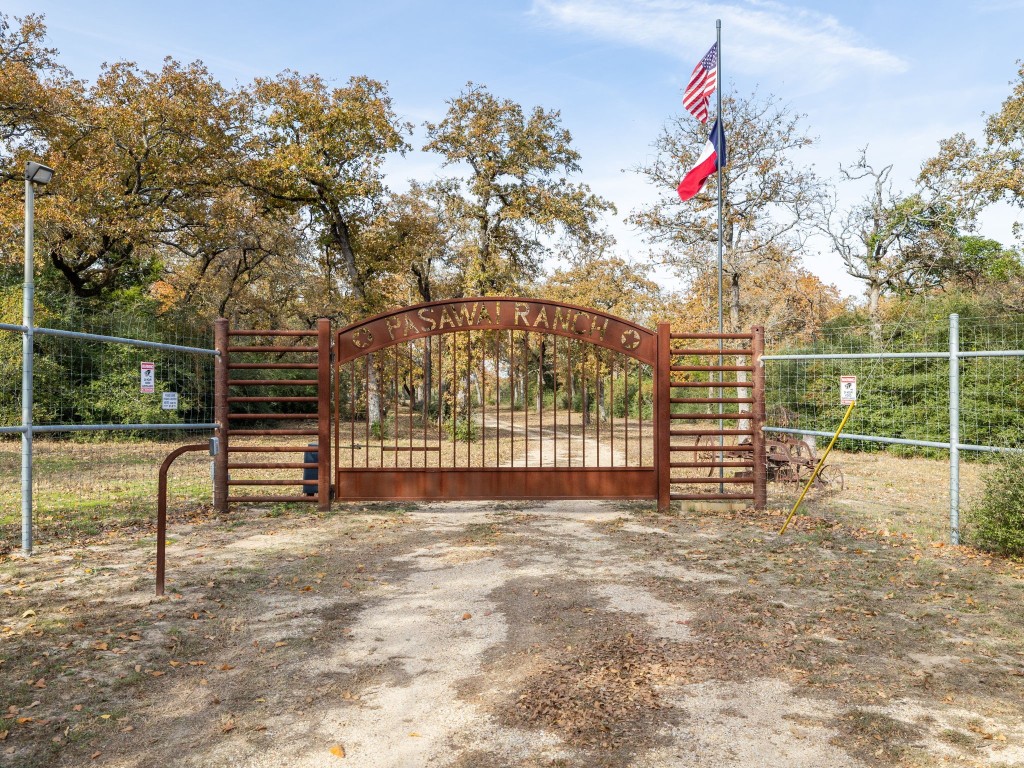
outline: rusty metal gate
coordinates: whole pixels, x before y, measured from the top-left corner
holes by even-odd
[[[231,501],[315,501],[325,509],[331,500],[532,499],[653,499],[665,510],[672,501],[731,500],[765,504],[763,376],[760,363],[762,332],[724,335],[730,345],[720,355],[718,334],[672,334],[668,324],[659,324],[656,332],[601,311],[547,300],[483,296],[403,307],[353,324],[334,333],[332,372],[331,333],[326,319],[313,331],[229,330],[225,320],[217,323],[217,418],[222,449],[216,461],[215,506],[224,510]],[[246,495],[259,486],[300,486],[299,494]],[[306,454],[302,461],[239,458],[239,454]],[[316,468],[318,480],[303,479],[303,473]],[[256,379],[248,370],[276,371]],[[232,347],[232,337],[252,337]],[[678,346],[699,339],[702,346]]]
[[[215,461],[214,507],[224,512],[230,502],[316,502],[322,510],[330,505],[330,321],[319,319],[316,330],[230,330],[226,319],[219,319],[215,326],[215,345],[218,353],[215,376],[215,419],[218,424],[219,449]],[[301,487],[302,493],[247,493],[254,488]],[[304,469],[317,468],[317,481],[303,481]],[[299,460],[275,460],[281,454],[299,454]],[[232,338],[246,339],[246,343],[231,345]],[[264,422],[287,426],[254,426]]]

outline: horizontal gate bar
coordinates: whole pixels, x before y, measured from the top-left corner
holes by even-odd
[[[308,503],[310,502],[315,503],[319,501],[318,497],[315,495],[310,496],[302,495],[297,496],[293,495],[268,495],[262,496],[255,495],[251,496],[228,496],[226,500],[229,503],[244,503],[273,502],[278,503],[285,502]]]
[[[749,484],[753,482],[753,476],[741,477],[730,476],[732,477],[670,477],[670,483],[675,484],[716,484],[720,483],[729,484]]]
[[[669,398],[670,404],[753,404],[753,398]]]
[[[317,386],[319,383],[317,379],[272,380],[264,379],[235,379],[227,381],[229,386]]]
[[[316,396],[238,396],[226,398],[228,403],[255,403],[278,402],[287,402],[291,403],[304,402],[318,402],[319,398]]]
[[[289,352],[314,353],[319,352],[318,347],[312,346],[269,346],[257,345],[255,346],[244,346],[228,347],[228,353],[285,353]]]
[[[670,355],[677,356],[717,355],[730,356],[749,356],[753,354],[752,350],[747,348],[737,349],[724,348],[722,349],[695,348],[693,349],[670,349]]]
[[[313,480],[304,480],[300,479],[296,480],[266,479],[228,479],[228,486],[283,486],[306,485],[313,485],[317,482]]]
[[[753,366],[706,365],[673,365],[668,369],[672,372],[730,372],[734,371],[739,372],[745,371],[750,372],[754,371]],[[752,382],[741,382],[750,386]]]
[[[753,500],[753,494],[742,494],[720,493],[718,494],[670,494],[670,499],[673,501],[681,500],[686,501],[700,501],[705,500],[709,501],[718,500]]]
[[[319,467],[318,463],[292,462],[261,462],[251,463],[242,462],[240,463],[228,463],[228,469],[270,469],[315,468]]]
[[[709,462],[669,462],[670,468],[728,468],[732,467],[737,468],[753,468],[754,464],[752,462],[734,461],[724,461],[720,462],[714,461]]]
[[[318,435],[319,431],[315,429],[268,429],[258,430],[255,429],[251,430],[230,430],[230,435],[235,436],[258,436],[281,435],[297,436]]]
[[[676,340],[699,339],[752,339],[753,334],[747,333],[671,333],[669,339]]]
[[[737,429],[704,430],[696,429],[689,430],[685,429],[672,429],[668,432],[670,436],[715,436],[738,435],[753,435],[754,431],[750,429],[745,430]]]
[[[684,446],[674,445],[670,445],[670,451],[693,452],[701,452],[716,453],[718,452],[753,451],[753,445],[733,445],[727,444],[722,446],[711,444],[706,445],[688,445]]]
[[[669,386],[672,388],[697,387],[710,388],[730,388],[739,387],[752,389],[752,382],[748,382],[725,381],[720,382],[716,381],[670,381]]]
[[[297,414],[282,414],[260,413],[228,413],[228,419],[269,420],[295,419],[304,420],[309,420],[316,419],[319,414],[315,413]]]
[[[436,446],[381,446],[380,450],[387,452],[420,451],[440,451],[442,447],[434,445]],[[361,445],[356,445],[352,446],[343,446],[346,447],[350,447],[361,448]]]
[[[276,453],[317,452],[317,446],[253,446],[229,444],[228,453]],[[231,434],[238,434],[237,431]]]
[[[32,332],[36,335],[47,335],[89,341],[107,342],[128,345],[142,348],[153,349],[219,356],[220,352],[214,349],[179,345],[97,334],[48,328],[33,328]],[[27,331],[24,326],[17,326],[23,332]],[[9,326],[13,330],[16,326]]]
[[[317,336],[317,331],[307,330],[229,330],[228,336],[263,336],[292,337],[313,336]]]
[[[228,368],[233,369],[315,369],[319,367],[318,363],[229,363]]]
[[[750,419],[753,415],[749,412],[730,413],[726,412],[721,414],[707,413],[703,414],[683,413],[671,413],[669,418],[680,420],[737,420]]]

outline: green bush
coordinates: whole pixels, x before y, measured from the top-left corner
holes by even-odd
[[[478,429],[476,424],[471,419],[464,417],[453,420],[449,420],[445,422],[445,428],[450,438],[461,442],[474,442],[478,437]]]
[[[370,431],[372,437],[383,440],[390,438],[394,433],[395,418],[394,413],[389,413],[381,419],[371,424]]]
[[[980,549],[1013,557],[1024,557],[1024,483],[1020,482],[1024,474],[1024,454],[1010,454],[995,464],[985,477],[985,489],[982,499],[967,515],[967,540]]]

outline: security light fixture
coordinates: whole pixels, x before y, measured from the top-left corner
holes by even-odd
[[[26,165],[25,175],[25,179],[30,182],[37,184],[44,185],[48,184],[52,179],[54,171],[49,167],[33,161],[29,161]]]

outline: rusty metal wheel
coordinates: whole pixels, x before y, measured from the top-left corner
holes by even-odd
[[[818,479],[824,489],[831,491],[842,491],[844,488],[844,476],[842,471],[837,465],[825,465],[819,472]]]

